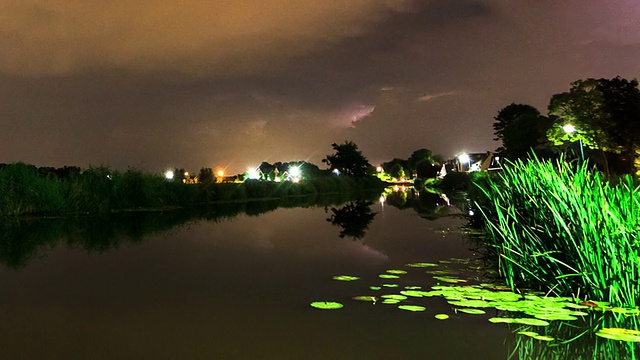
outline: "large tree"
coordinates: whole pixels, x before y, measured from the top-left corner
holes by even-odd
[[[434,165],[436,162],[433,155],[432,151],[427,149],[420,149],[413,152],[410,156],[407,162],[410,170],[415,175],[420,178],[435,178],[440,167]]]
[[[589,147],[619,154],[630,159],[634,159],[640,140],[640,93],[637,80],[628,80],[617,77],[612,79],[595,79],[591,78],[577,81],[571,84],[571,89],[567,92],[554,95],[549,103],[549,114],[554,117],[555,123],[548,133],[548,139],[557,144],[567,141],[573,141],[582,140],[584,144]],[[563,125],[572,124],[577,130],[571,134],[562,130]],[[629,161],[632,167],[634,162]]]
[[[334,149],[334,154],[328,155],[321,161],[328,165],[332,171],[337,170],[342,174],[355,177],[362,177],[370,174],[373,172],[373,168],[366,158],[362,154],[355,143],[348,141],[342,144],[332,144],[332,148]]]
[[[551,125],[550,119],[540,113],[535,107],[524,104],[516,104],[512,103],[499,111],[495,119],[493,126],[496,141],[502,141],[503,146],[497,150],[503,151],[508,156],[514,158],[526,157],[532,151],[546,144],[546,134]]]

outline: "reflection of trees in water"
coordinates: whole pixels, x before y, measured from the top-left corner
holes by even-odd
[[[169,211],[152,211],[112,213],[99,216],[86,216],[47,218],[0,218],[0,264],[8,268],[18,269],[27,266],[31,259],[45,255],[46,251],[59,245],[63,245],[92,252],[106,252],[117,248],[121,245],[140,242],[149,236],[166,232],[195,222],[204,221],[217,222],[244,214],[251,216],[257,216],[281,208],[309,207],[314,206],[331,206],[345,203],[349,199],[347,195],[300,197],[292,197],[261,201],[237,202],[229,202]],[[371,199],[380,195],[373,193]]]
[[[419,191],[413,188],[409,188],[404,190],[390,188],[383,195],[386,204],[400,209],[412,209],[422,217],[427,219],[434,220],[447,215],[451,214],[451,205],[446,195],[425,191]],[[453,212],[458,214],[458,211]]]
[[[377,213],[371,211],[372,201],[360,201],[349,202],[339,208],[332,207],[331,210],[332,214],[327,220],[333,225],[341,227],[342,229],[339,236],[343,238],[347,236],[356,239],[360,239],[364,237],[367,229]]]

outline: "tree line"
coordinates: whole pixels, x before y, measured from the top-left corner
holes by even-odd
[[[567,92],[555,94],[551,97],[545,115],[529,104],[511,104],[500,110],[493,120],[494,140],[502,141],[502,146],[496,150],[509,159],[525,158],[532,153],[542,157],[551,156],[558,151],[557,146],[578,143],[585,148],[587,157],[601,166],[605,171],[609,171],[611,159],[615,162],[611,168],[619,173],[635,173],[639,165],[640,127],[640,92],[637,79],[629,80],[619,77],[609,79],[603,78],[597,79],[591,78],[574,81]],[[596,153],[590,150],[597,150],[599,157],[589,155]]]

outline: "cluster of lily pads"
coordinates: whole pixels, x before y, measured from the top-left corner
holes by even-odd
[[[401,310],[415,312],[424,312],[427,307],[415,304],[420,298],[439,297],[446,299],[452,307],[454,313],[463,313],[475,315],[486,315],[486,309],[494,309],[499,316],[488,317],[489,322],[525,325],[529,327],[518,329],[517,334],[528,336],[541,341],[554,341],[553,337],[533,331],[530,327],[547,327],[550,321],[571,321],[588,316],[595,311],[609,311],[628,316],[636,316],[640,314],[639,309],[610,308],[608,303],[595,301],[581,302],[570,297],[550,297],[534,292],[518,294],[503,286],[487,283],[459,285],[468,281],[452,275],[457,271],[447,268],[447,265],[455,261],[441,261],[440,264],[423,262],[406,264],[408,268],[432,268],[445,266],[444,270],[429,270],[425,271],[439,283],[424,291],[420,285],[401,286],[393,281],[408,273],[406,270],[390,269],[377,277],[390,282],[368,287],[375,295],[354,295],[353,300],[369,302],[376,304],[394,305]],[[595,334],[604,338],[632,342],[640,342],[640,331],[616,328],[602,328]],[[311,306],[320,309],[338,309],[344,307],[342,303],[331,301],[311,302]],[[349,275],[339,275],[332,278],[338,281],[358,281],[360,277]],[[434,314],[435,319],[444,320],[450,318],[449,314]]]

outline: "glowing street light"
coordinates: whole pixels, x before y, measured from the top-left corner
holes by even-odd
[[[300,167],[296,166],[289,168],[289,175],[294,178],[297,178],[301,176],[301,172]]]
[[[381,166],[377,166],[376,170],[378,174],[379,173],[382,173],[383,171],[383,167]]]
[[[567,124],[562,127],[562,128],[567,134],[571,134],[575,132],[577,129],[571,124]],[[583,143],[581,138],[578,138],[579,142],[581,156],[581,160],[584,161],[584,154],[583,147]]]
[[[259,170],[258,168],[249,168],[247,171],[247,175],[248,179],[252,179],[255,180],[260,179],[260,175]]]
[[[219,177],[224,177],[224,171],[222,170],[221,170],[217,171],[218,178]]]
[[[170,170],[167,170],[164,175],[167,180],[173,180],[174,176],[174,172]]]
[[[462,154],[458,156],[459,164],[466,163],[468,164],[468,169],[470,172],[471,168],[471,159],[469,155],[465,153]]]

